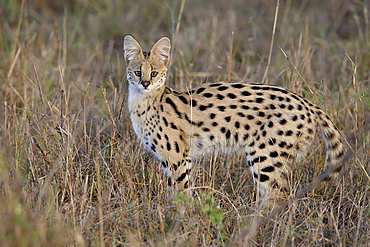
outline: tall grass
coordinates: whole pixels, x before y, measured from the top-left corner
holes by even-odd
[[[369,1],[280,1],[273,46],[269,57],[272,32],[276,7],[271,1],[120,1],[116,0],[74,1],[0,1],[0,67],[0,146],[0,241],[2,246],[118,246],[209,246],[213,245],[330,246],[366,246],[370,241],[369,176],[370,40]],[[197,198],[190,199],[183,195],[168,199],[163,176],[157,161],[140,147],[132,130],[126,106],[127,86],[125,80],[125,67],[122,57],[122,42],[124,34],[131,34],[148,48],[161,36],[169,36],[173,41],[172,63],[169,75],[168,86],[181,90],[212,80],[231,80],[262,81],[269,60],[265,82],[285,86],[317,103],[330,114],[350,145],[344,173],[337,182],[322,185],[315,191],[287,207],[278,217],[268,218],[264,224],[259,224],[261,218],[269,214],[268,210],[260,210],[256,204],[256,189],[241,158],[217,155],[197,161],[195,174]],[[322,142],[318,139],[306,158],[294,169],[291,187],[295,192],[308,184],[322,171],[325,156]]]

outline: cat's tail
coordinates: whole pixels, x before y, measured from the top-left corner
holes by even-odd
[[[326,181],[331,179],[337,176],[341,170],[343,166],[343,159],[345,151],[344,146],[343,139],[341,134],[330,118],[323,110],[319,109],[316,113],[318,117],[318,124],[326,146],[326,168],[320,175],[321,178]]]

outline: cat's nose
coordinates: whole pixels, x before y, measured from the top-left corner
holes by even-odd
[[[147,88],[150,84],[150,82],[148,81],[142,81],[141,83],[145,90],[146,88],[147,90]]]

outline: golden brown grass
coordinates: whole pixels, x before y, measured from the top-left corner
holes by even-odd
[[[252,246],[366,246],[370,241],[369,172],[370,43],[369,1],[280,1],[271,58],[269,54],[276,6],[269,1],[148,1],[110,1],[106,0],[86,1],[24,1],[0,1],[0,69],[0,242],[2,246]],[[351,151],[343,175],[337,182],[321,185],[318,189],[286,207],[277,217],[265,218],[264,224],[260,220],[270,212],[256,206],[256,189],[240,157],[217,156],[198,161],[195,175],[198,197],[191,200],[182,194],[173,199],[168,198],[158,162],[140,147],[132,131],[125,101],[127,94],[124,63],[122,57],[122,42],[124,34],[132,34],[148,48],[163,34],[172,38],[174,49],[168,84],[180,90],[208,81],[229,79],[234,80],[261,81],[269,64],[265,82],[282,85],[305,96],[323,107],[330,114],[349,142]],[[294,170],[292,188],[295,192],[308,185],[323,170],[325,154],[322,143],[318,140],[305,160]]]

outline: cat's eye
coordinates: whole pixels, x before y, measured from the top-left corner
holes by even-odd
[[[139,77],[141,76],[141,71],[134,71],[134,74]]]
[[[151,72],[151,77],[154,77],[158,75],[158,72],[154,71]]]

